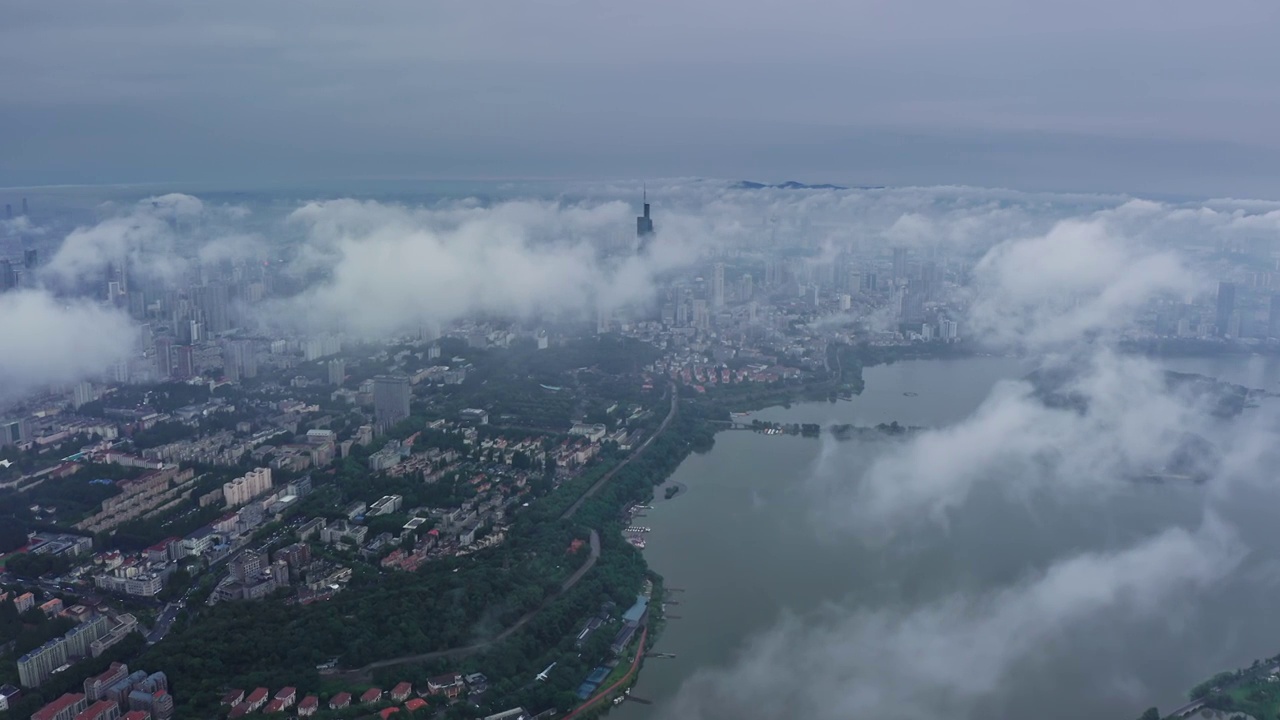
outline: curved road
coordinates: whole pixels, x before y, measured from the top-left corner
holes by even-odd
[[[676,415],[678,408],[678,395],[673,381],[668,389],[671,397],[669,412],[656,431],[639,446],[633,453],[604,475],[586,491],[562,514],[561,519],[571,518],[589,498],[612,479],[614,475],[646,450],[656,438],[664,432]]]
[[[543,600],[541,604],[524,615],[512,625],[491,639],[465,646],[408,656],[403,656],[377,661],[356,669],[341,671],[332,671],[324,674],[354,680],[363,678],[376,669],[399,665],[465,656],[482,651],[507,638],[522,628],[539,613],[573,587],[597,562],[601,553],[599,535],[593,528],[590,532],[590,553],[588,559],[565,581],[557,592]],[[615,474],[647,449],[656,438],[666,430],[678,411],[678,397],[676,387],[673,382],[669,389],[671,397],[669,412],[655,432],[624,460],[604,475],[578,498],[562,515],[562,519],[569,519],[578,511],[585,501],[599,491]]]

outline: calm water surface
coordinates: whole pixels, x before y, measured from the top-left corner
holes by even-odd
[[[655,649],[678,655],[674,660],[649,660],[633,693],[656,704],[625,703],[609,715],[622,720],[657,720],[684,680],[697,671],[730,665],[746,639],[775,625],[784,611],[804,615],[829,602],[852,608],[914,607],[962,591],[981,592],[1005,587],[1077,552],[1124,548],[1170,526],[1199,527],[1203,517],[1206,487],[1130,484],[1104,498],[1054,496],[1011,498],[996,492],[976,492],[944,527],[933,527],[875,545],[815,525],[814,496],[805,487],[823,443],[812,439],[723,431],[711,453],[686,459],[671,479],[689,489],[669,502],[659,494],[654,508],[640,523],[652,528],[645,553],[650,565],[677,589],[672,619]],[[1154,702],[1172,710],[1190,686],[1216,671],[1280,652],[1280,615],[1273,600],[1280,588],[1280,493],[1264,485],[1217,504],[1221,513],[1236,527],[1252,550],[1242,567],[1223,586],[1169,610],[1174,617],[1099,619],[1086,632],[1055,642],[1008,680],[1009,690],[979,710],[987,717],[1130,718]],[[974,358],[961,360],[903,362],[866,370],[866,391],[851,402],[815,403],[766,410],[752,416],[771,421],[940,426],[962,420],[977,408],[997,381],[1023,376],[1027,369],[1018,359]],[[1169,361],[1169,367],[1272,390],[1280,389],[1280,364],[1260,357]],[[838,450],[851,482],[886,445],[886,441],[845,441]]]

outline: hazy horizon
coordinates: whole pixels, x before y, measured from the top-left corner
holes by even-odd
[[[714,0],[691,5],[663,1],[596,9],[565,1],[491,10],[389,3],[376,14],[339,3],[177,5],[145,3],[117,9],[78,0],[53,7],[36,4],[11,8],[0,34],[0,134],[8,145],[0,186],[150,182],[285,183],[316,177],[754,177],[866,185],[975,185],[1037,190],[1280,197],[1273,173],[1280,151],[1271,129],[1280,118],[1273,68],[1280,59],[1269,32],[1278,9],[1253,2],[1232,2],[1235,12],[1192,2],[1079,3],[1063,8],[1028,7],[1008,0],[987,0],[961,8],[944,3],[730,3]]]

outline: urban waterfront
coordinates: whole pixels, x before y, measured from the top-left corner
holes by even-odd
[[[839,466],[850,483],[894,440],[833,440],[722,431],[711,453],[689,457],[669,480],[688,488],[668,502],[659,495],[642,523],[652,528],[645,553],[649,564],[673,589],[670,621],[654,649],[677,657],[648,660],[633,693],[655,704],[624,703],[611,716],[627,720],[665,717],[664,707],[692,675],[733,665],[749,639],[775,626],[785,614],[805,619],[831,609],[898,612],[945,599],[957,592],[982,594],[1008,587],[1063,558],[1083,552],[1120,550],[1170,527],[1200,528],[1207,507],[1237,531],[1250,554],[1220,585],[1176,599],[1153,613],[1097,613],[1041,647],[974,708],[976,717],[1135,717],[1146,706],[1177,707],[1190,687],[1211,674],[1280,652],[1280,620],[1269,601],[1280,583],[1280,535],[1273,518],[1280,490],[1237,482],[1229,493],[1214,485],[1146,484],[1118,480],[1108,493],[1002,492],[989,487],[971,495],[944,523],[926,523],[879,542],[829,525],[818,510],[824,496],[812,476],[819,464]],[[904,362],[867,369],[865,392],[851,402],[813,403],[764,410],[749,417],[772,422],[871,425],[887,422],[940,428],[963,419],[977,408],[997,381],[1023,376],[1028,368],[1017,359],[995,358]],[[1280,366],[1274,359],[1235,357],[1167,360],[1166,367],[1276,391]]]

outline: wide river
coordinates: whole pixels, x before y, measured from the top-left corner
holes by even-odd
[[[784,614],[804,618],[828,606],[867,611],[909,608],[939,602],[958,592],[980,595],[1013,586],[1065,557],[1089,551],[1120,550],[1172,526],[1200,527],[1208,486],[1128,484],[1104,497],[1050,493],[1014,499],[1000,492],[974,493],[944,526],[928,527],[885,541],[833,530],[818,520],[809,481],[825,445],[835,441],[728,431],[719,434],[712,452],[687,458],[671,479],[688,489],[668,502],[659,494],[651,511],[636,523],[648,526],[646,558],[676,592],[670,622],[654,650],[675,654],[677,658],[648,660],[633,693],[655,704],[624,703],[609,715],[620,720],[665,720],[663,707],[695,673],[734,666],[748,640],[776,626]],[[1181,704],[1189,687],[1210,674],[1280,651],[1280,489],[1273,483],[1248,488],[1216,505],[1251,551],[1227,580],[1169,611],[1090,620],[1087,631],[1052,637],[971,709],[975,716],[994,718],[1131,719],[1152,703],[1168,711]],[[851,402],[805,404],[764,410],[752,416],[771,421],[870,424],[885,422],[937,427],[959,422],[975,411],[998,381],[1025,375],[1026,367],[1016,359],[987,357],[958,360],[903,362],[867,369],[865,392]],[[1167,366],[1273,391],[1280,390],[1280,363],[1259,358],[1168,360]],[[852,440],[839,442],[839,460],[853,481],[887,442]]]

